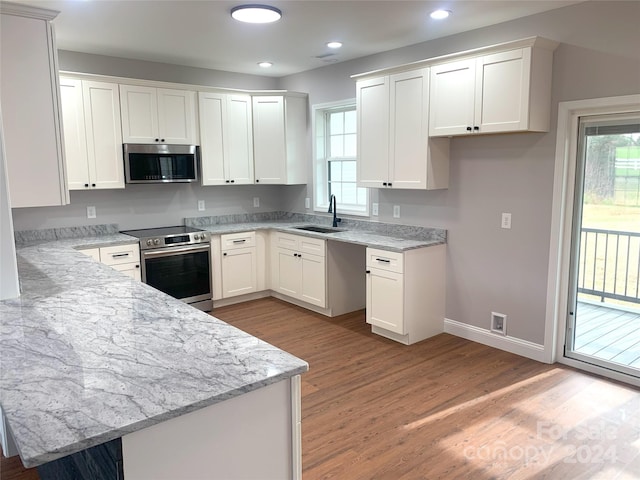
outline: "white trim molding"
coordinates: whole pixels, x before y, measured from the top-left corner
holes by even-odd
[[[444,332],[450,334],[492,347],[542,362],[546,362],[545,357],[545,349],[543,345],[500,334],[493,333],[488,329],[477,327],[453,320],[445,318],[444,325]]]
[[[619,380],[628,381],[606,369],[571,360],[564,357],[567,303],[567,294],[569,287],[569,277],[571,249],[570,243],[573,213],[573,203],[577,149],[578,124],[580,117],[607,114],[621,114],[640,111],[640,94],[564,102],[559,102],[554,179],[552,217],[550,240],[544,346],[544,362],[551,363],[558,362]]]

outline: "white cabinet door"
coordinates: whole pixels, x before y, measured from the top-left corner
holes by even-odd
[[[326,307],[326,278],[325,257],[303,253],[298,255],[298,260],[302,272],[301,274],[300,299],[311,304],[321,307]]]
[[[252,101],[254,158],[256,183],[265,184],[286,184],[286,153],[284,107],[284,96],[253,96]]]
[[[92,188],[105,189],[125,188],[124,174],[120,107],[118,85],[110,83],[101,82],[83,81],[84,116],[86,131],[87,154],[89,174],[89,182]]]
[[[60,77],[61,105],[67,173],[68,186],[70,190],[86,189],[90,186],[89,179],[89,165],[87,153],[87,144],[84,111],[82,80]]]
[[[373,325],[395,333],[403,335],[407,333],[405,330],[404,313],[404,275],[400,273],[373,268],[369,268],[366,281],[366,295],[367,299],[366,312],[366,321]]]
[[[358,146],[357,177],[358,186],[380,188],[387,185],[389,178],[389,81],[387,76],[358,82],[356,90]]]
[[[150,87],[138,86],[120,85],[121,112],[122,114],[122,134],[124,143],[158,143],[160,139],[158,133],[158,116],[157,93],[156,88]]]
[[[54,35],[50,22],[55,16],[54,12],[2,2],[0,2],[0,102],[3,120],[3,130],[8,189],[11,208],[64,205],[69,203],[64,160],[57,62]]]
[[[525,130],[527,126],[529,99],[530,59],[531,49],[527,48],[483,56],[477,60],[477,65],[474,126],[479,126],[479,133],[489,133]]]
[[[128,263],[126,264],[119,264],[110,266],[114,269],[121,272],[137,281],[141,281],[141,271],[139,263]]]
[[[252,122],[252,104],[251,97],[247,95],[228,95],[227,100],[227,111],[225,137],[226,141],[225,160],[227,167],[227,179],[234,184],[254,184],[254,158]]]
[[[162,143],[184,145],[198,145],[195,114],[195,92],[171,89],[164,89],[158,88],[157,93],[158,125],[158,134]]]
[[[226,95],[222,94],[205,92],[199,92],[199,107],[201,152],[202,185],[220,185],[224,184],[227,178],[225,170],[225,143],[223,139],[224,133],[224,126],[226,114]]]
[[[257,283],[256,274],[257,270],[256,253],[255,247],[229,250],[222,253],[222,290],[223,298],[227,298],[257,291]]]
[[[302,279],[302,265],[299,261],[298,254],[293,251],[281,248],[276,248],[273,268],[274,268],[272,279],[273,283],[272,288],[281,294],[293,297],[298,298],[300,294]]]
[[[390,173],[389,182],[393,188],[422,189],[427,189],[427,165],[429,158],[428,144],[429,96],[429,68],[417,70],[390,76],[390,107],[391,117],[389,133],[390,141],[390,148],[389,167]]]
[[[469,59],[431,67],[430,94],[431,107],[430,109],[429,130],[430,135],[435,136],[457,135],[473,133],[474,117],[474,102],[476,75],[475,77],[476,59]]]

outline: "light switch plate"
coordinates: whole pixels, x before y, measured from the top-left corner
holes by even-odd
[[[311,198],[307,197],[305,199],[305,207],[306,209],[310,209],[311,208],[311,204],[310,199]]]
[[[374,216],[378,216],[379,214],[379,204],[377,203],[372,203],[372,215]]]
[[[253,200],[253,207],[258,208],[260,205],[260,201],[259,197],[254,197]]]
[[[205,211],[205,201],[203,200],[198,200],[198,211]]]
[[[511,229],[511,213],[502,213],[501,226],[501,228],[506,229]]]
[[[400,218],[400,206],[398,205],[394,205],[393,208],[393,218]]]
[[[94,206],[87,206],[87,218],[92,219],[96,218],[96,207]]]

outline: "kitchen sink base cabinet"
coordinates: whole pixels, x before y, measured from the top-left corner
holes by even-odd
[[[443,332],[445,307],[445,276],[446,246],[445,244],[410,250],[400,253],[367,248],[366,313],[366,322],[372,325],[372,332],[407,345],[415,343]]]

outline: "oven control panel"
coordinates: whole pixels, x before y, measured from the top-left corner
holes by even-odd
[[[175,246],[192,245],[210,242],[210,235],[206,232],[196,232],[192,233],[174,235],[170,235],[158,237],[153,237],[141,238],[140,241],[141,249],[148,249],[168,247]]]

